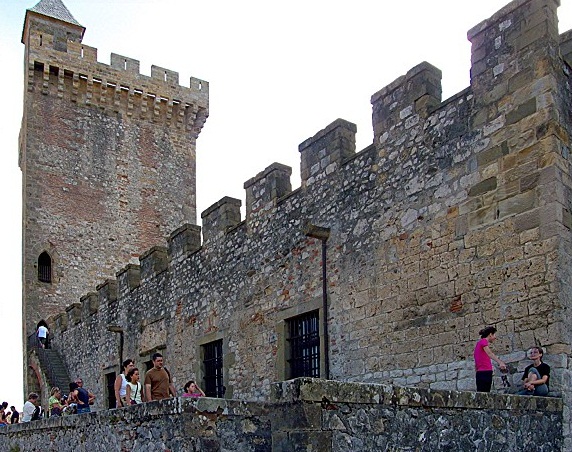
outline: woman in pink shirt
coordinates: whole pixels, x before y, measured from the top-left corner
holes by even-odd
[[[479,332],[481,338],[475,346],[474,355],[476,371],[476,384],[478,392],[490,392],[492,385],[493,373],[492,360],[498,363],[501,370],[506,370],[506,364],[495,355],[490,348],[490,344],[496,340],[496,328],[492,326],[487,326]]]

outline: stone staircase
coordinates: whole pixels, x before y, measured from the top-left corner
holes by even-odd
[[[50,388],[56,386],[62,390],[62,393],[67,393],[69,388],[70,378],[64,363],[60,355],[57,351],[58,350],[37,348],[35,350],[38,356],[41,368],[47,377]]]

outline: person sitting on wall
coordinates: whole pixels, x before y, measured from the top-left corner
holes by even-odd
[[[535,347],[530,348],[527,355],[533,362],[533,363],[526,367],[522,377],[523,383],[523,389],[517,393],[518,395],[541,396],[546,396],[549,391],[549,386],[550,366],[543,362],[542,363],[543,351],[541,347],[533,346]]]
[[[135,367],[133,359],[126,359],[122,364],[122,372],[117,376],[114,384],[114,388],[117,408],[127,406],[126,399],[127,382],[126,376],[129,371]]]
[[[143,393],[143,389],[142,385],[140,381],[140,373],[138,368],[134,367],[127,373],[126,378],[128,382],[126,390],[126,401],[127,405],[139,404],[144,401]]]
[[[50,393],[50,397],[48,401],[48,409],[50,416],[61,416],[62,414],[63,406],[61,400],[61,391],[59,387],[53,387]]]
[[[492,326],[487,326],[479,332],[481,338],[476,344],[474,352],[474,356],[476,371],[476,384],[478,392],[490,392],[492,386],[493,374],[492,360],[498,363],[498,364],[502,372],[507,369],[506,364],[495,355],[490,348],[490,346],[496,339],[496,328]]]
[[[196,398],[203,397],[206,395],[205,394],[199,386],[192,380],[190,380],[185,384],[184,388],[184,392],[181,397],[187,397]]]

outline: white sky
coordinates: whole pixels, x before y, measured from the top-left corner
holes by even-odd
[[[358,0],[292,0],[286,1],[242,0],[212,0],[197,2],[190,0],[63,0],[72,14],[86,29],[83,43],[98,48],[98,61],[109,64],[110,52],[141,60],[141,72],[148,75],[153,64],[179,72],[181,84],[187,86],[191,75],[210,82],[210,116],[197,142],[197,218],[200,223],[200,213],[225,195],[245,200],[243,183],[275,161],[293,167],[292,186],[299,187],[299,144],[339,117],[358,124],[357,151],[372,142],[370,96],[422,61],[427,61],[443,71],[443,100],[469,86],[470,44],[466,38],[467,31],[506,5],[508,0],[410,0],[406,1]],[[0,104],[0,167],[1,207],[6,219],[3,229],[4,243],[0,271],[5,290],[0,310],[4,333],[3,351],[7,365],[0,374],[0,399],[22,408],[21,299],[21,178],[17,158],[22,107],[24,46],[20,43],[25,10],[34,6],[38,0],[0,0],[0,85],[3,89]],[[559,9],[560,33],[572,28],[572,0],[563,0]]]

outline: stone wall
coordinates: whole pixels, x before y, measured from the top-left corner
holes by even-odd
[[[184,222],[196,222],[195,154],[196,139],[208,115],[208,83],[191,77],[189,86],[179,86],[179,73],[152,65],[150,77],[139,73],[139,61],[116,54],[111,55],[110,64],[97,62],[97,49],[82,43],[84,28],[28,10],[24,27],[23,41],[25,45],[25,91],[19,162],[23,177],[23,278],[24,334],[34,333],[37,322],[63,310],[71,301],[78,300],[89,288],[114,275],[117,270],[151,246],[161,241]],[[38,257],[46,251],[52,259],[51,283],[38,279]]]
[[[339,380],[398,384],[429,389],[474,390],[473,346],[483,325],[495,323],[500,333],[493,349],[520,372],[527,363],[523,352],[534,343],[546,349],[546,361],[552,366],[551,389],[564,392],[564,435],[569,447],[570,353],[570,226],[570,67],[560,53],[555,0],[516,0],[469,32],[472,48],[471,86],[446,101],[441,101],[441,72],[425,61],[372,96],[374,144],[355,154],[355,125],[339,118],[300,145],[302,184],[292,192],[289,168],[276,162],[246,182],[246,220],[240,221],[241,201],[226,197],[202,213],[202,244],[198,225],[184,225],[172,233],[168,241],[141,254],[140,265],[129,265],[50,321],[55,347],[63,354],[71,376],[80,375],[98,398],[97,407],[106,407],[106,380],[127,356],[144,370],[153,351],[162,351],[179,390],[187,379],[203,380],[203,344],[222,339],[223,377],[227,398],[267,400],[273,382],[290,378],[287,321],[307,312],[318,312],[320,327],[320,375]],[[324,299],[322,275],[326,277]]]
[[[195,401],[180,398],[83,415],[67,416],[6,427],[0,430],[0,449],[7,451],[121,451],[126,450],[149,451],[163,450],[178,451],[268,451],[283,452],[306,451],[378,451],[401,450],[438,451],[458,450],[549,451],[560,450],[562,443],[562,403],[560,399],[422,390],[381,385],[352,384],[310,379],[299,379],[274,384],[272,402],[250,402],[203,398]]]

